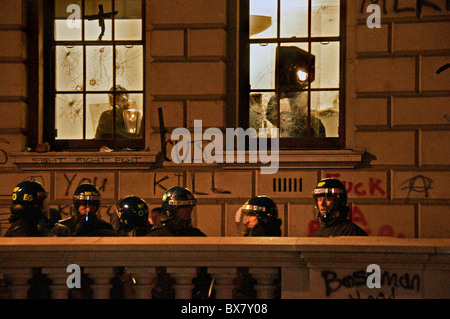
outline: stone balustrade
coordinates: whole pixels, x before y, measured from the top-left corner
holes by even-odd
[[[232,299],[237,277],[247,274],[253,280],[257,298],[268,299],[279,297],[288,299],[315,298],[450,298],[450,239],[406,239],[381,237],[296,238],[292,237],[268,238],[209,237],[205,238],[156,237],[87,237],[55,238],[0,238],[0,272],[7,284],[8,298],[26,298],[30,287],[30,278],[36,273],[44,274],[50,283],[51,298],[64,299],[69,297],[68,279],[73,273],[68,269],[68,265],[78,265],[91,281],[92,298],[109,299],[112,286],[111,280],[119,269],[125,269],[132,278],[133,298],[152,298],[152,289],[156,283],[157,269],[163,269],[173,281],[174,299],[192,299],[193,281],[202,267],[212,279],[216,299]],[[369,288],[367,284],[368,278],[375,283],[377,277],[382,288]],[[368,271],[367,267],[373,264],[379,266],[378,277],[376,272]]]

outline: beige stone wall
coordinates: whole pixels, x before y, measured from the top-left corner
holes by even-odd
[[[34,165],[20,166],[22,149],[27,146],[26,129],[38,126],[35,116],[28,119],[37,106],[27,99],[30,86],[35,89],[36,83],[28,83],[27,30],[26,8],[32,1],[3,0],[0,16],[0,113],[0,219],[7,219],[12,188],[25,178],[32,177],[43,181],[50,192],[51,205],[62,209],[63,215],[68,214],[74,188],[82,181],[92,181],[101,188],[103,195],[102,217],[108,220],[117,199],[130,194],[141,196],[149,202],[151,207],[158,205],[165,188],[180,184],[195,190],[199,201],[193,221],[209,236],[238,236],[234,219],[235,212],[250,196],[266,194],[276,199],[283,222],[283,236],[309,236],[315,227],[311,192],[319,178],[338,177],[347,185],[354,221],[373,236],[381,235],[414,238],[450,238],[450,197],[447,185],[450,178],[450,69],[437,75],[436,70],[450,61],[449,22],[450,12],[444,0],[429,1],[440,7],[440,12],[427,5],[417,9],[415,1],[401,1],[396,9],[393,0],[386,0],[386,12],[381,15],[381,29],[369,29],[366,24],[367,14],[361,4],[369,5],[370,1],[347,1],[346,103],[346,136],[347,148],[356,152],[368,152],[374,156],[370,166],[359,168],[343,164],[338,154],[332,155],[325,161],[316,153],[305,162],[301,151],[288,152],[281,158],[280,169],[275,175],[263,175],[256,166],[173,164],[166,162],[164,167],[133,168],[107,167],[100,162],[89,166],[61,165],[64,154],[34,154]],[[236,110],[232,97],[228,96],[228,86],[234,83],[227,68],[234,59],[226,54],[229,44],[227,5],[235,1],[217,0],[164,1],[146,0],[146,88],[149,98],[146,102],[147,123],[153,130],[146,138],[146,144],[152,151],[159,150],[158,106],[163,108],[165,124],[169,131],[177,127],[193,128],[193,121],[201,118],[204,127],[225,127]],[[81,161],[93,160],[89,155],[81,155]],[[8,225],[6,221],[1,221],[2,234]],[[118,162],[128,159],[119,155]]]

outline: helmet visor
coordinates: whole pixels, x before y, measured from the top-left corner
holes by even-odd
[[[242,210],[239,210],[236,215],[236,221],[238,224],[238,234],[243,235],[244,235],[250,232],[252,228],[253,228],[259,223],[257,211],[252,209],[247,209],[245,208],[249,205],[242,206]]]
[[[333,195],[337,194],[335,195],[343,194],[344,192],[344,190],[339,188],[315,188],[313,192],[314,196],[318,196]]]
[[[169,203],[169,205],[177,207],[180,206],[195,206],[197,202],[196,199],[178,199],[174,198],[176,199],[170,199],[168,203]]]
[[[251,212],[250,211],[256,212],[259,211],[265,212],[263,211],[266,211],[266,207],[262,206],[252,205],[244,205],[243,208],[243,210]]]
[[[78,201],[100,201],[100,196],[98,195],[93,195],[79,194],[73,197]]]

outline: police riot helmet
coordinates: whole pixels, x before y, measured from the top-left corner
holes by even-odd
[[[78,186],[74,193],[73,199],[73,203],[77,212],[79,205],[89,206],[93,206],[99,209],[101,202],[101,195],[99,189],[95,185],[87,183],[88,184],[82,184]]]
[[[325,222],[336,217],[336,212],[340,212],[339,217],[342,218],[347,218],[348,213],[347,200],[347,193],[346,189],[344,185],[340,180],[333,178],[324,178],[318,182],[313,192],[313,196],[315,205],[317,206],[317,198],[320,197],[330,196],[335,199],[335,203],[333,208],[331,212],[325,216],[321,216],[320,211],[318,214],[318,218]]]
[[[17,205],[19,204],[25,206],[30,206],[36,204],[42,206],[44,201],[48,195],[42,184],[36,181],[24,181],[18,184],[17,184],[13,191],[12,196],[12,204]]]
[[[274,220],[278,218],[278,211],[276,203],[270,198],[266,196],[262,195],[261,196],[257,196],[250,199],[245,203],[242,209],[242,213],[245,215],[252,215],[257,217],[258,221],[264,224],[269,223]]]
[[[143,199],[139,197],[130,195],[125,197],[118,201],[117,205],[117,213],[119,220],[120,228],[127,232],[129,232],[136,228],[148,224],[149,210],[147,203]]]
[[[245,236],[281,236],[281,227],[282,221],[278,217],[278,209],[276,203],[269,197],[263,195],[261,196],[257,196],[250,199],[239,209],[236,215],[236,221],[240,221],[238,226],[240,234],[241,232]]]
[[[336,198],[338,202],[342,205],[347,205],[347,193],[346,189],[344,185],[340,180],[333,178],[325,178],[320,180],[317,185],[313,192],[314,198],[326,196],[331,196]]]
[[[174,218],[177,207],[188,206],[193,207],[196,205],[197,201],[195,197],[192,192],[188,189],[180,186],[175,186],[166,191],[162,199],[162,206],[163,212],[162,216],[165,221],[169,220]]]

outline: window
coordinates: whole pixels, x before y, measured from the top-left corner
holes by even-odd
[[[103,145],[116,149],[141,149],[144,144],[144,129],[143,125],[144,105],[144,36],[143,4],[141,0],[57,0],[47,4],[46,35],[46,53],[48,57],[46,69],[46,127],[47,139],[51,141],[55,150],[73,149],[90,150],[97,150]]]
[[[344,46],[345,22],[343,1],[337,0],[249,0],[243,2],[241,9],[241,33],[240,50],[243,61],[240,65],[240,124],[245,127],[260,128],[279,128],[280,148],[342,148],[344,141],[343,105],[344,99]]]

